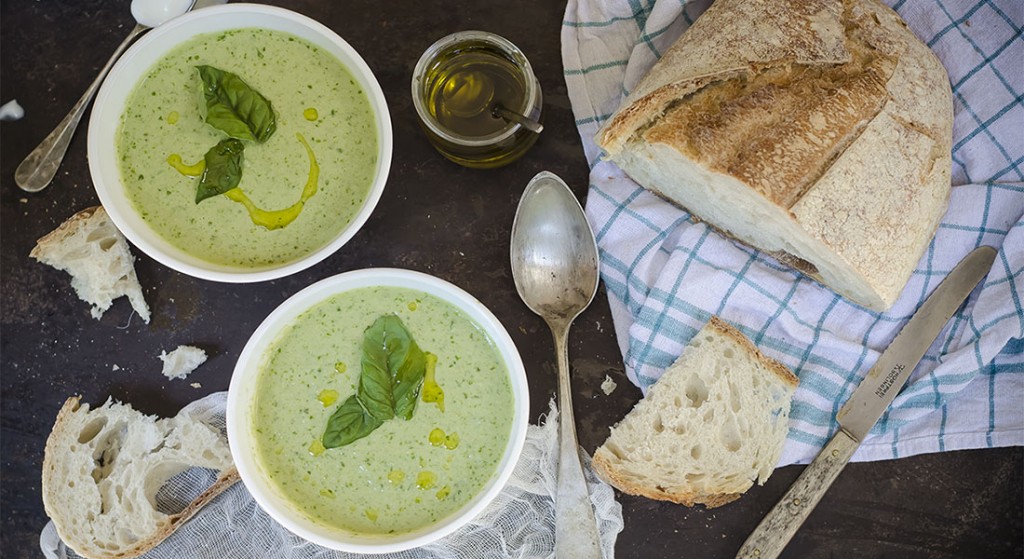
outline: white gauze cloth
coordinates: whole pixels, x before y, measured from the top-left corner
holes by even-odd
[[[374,555],[360,555],[334,551],[308,542],[287,531],[262,510],[241,483],[237,483],[201,510],[166,540],[142,557],[148,559],[354,559],[360,557],[376,559],[527,559],[552,558],[554,543],[554,503],[558,454],[557,441],[558,414],[552,401],[550,412],[542,425],[529,427],[522,455],[506,487],[482,513],[468,525],[433,544],[399,553]],[[605,559],[613,559],[615,541],[623,526],[622,512],[611,487],[595,477],[586,459],[585,471],[601,536],[601,546]],[[194,467],[171,479],[157,494],[157,508],[166,513],[178,512],[216,479],[217,473]],[[226,392],[219,392],[192,403],[182,411],[225,433]],[[42,531],[40,543],[46,559],[81,559],[60,540],[51,521]]]

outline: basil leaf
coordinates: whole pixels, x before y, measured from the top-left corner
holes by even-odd
[[[377,319],[364,333],[362,346],[361,369],[357,392],[346,400],[331,416],[321,440],[325,448],[334,448],[346,445],[368,435],[385,421],[397,416],[409,420],[413,415],[426,371],[426,355],[418,346],[400,319],[394,315],[384,315]]]
[[[223,131],[233,138],[263,143],[272,136],[276,129],[276,120],[270,102],[235,74],[207,65],[196,66],[203,83],[203,92],[206,105],[205,122]]]
[[[412,417],[425,372],[425,356],[399,318],[394,315],[386,315],[377,319],[364,333],[362,367],[358,391],[358,397],[371,415],[378,419],[389,419],[397,415],[405,419]]]
[[[361,405],[356,395],[352,395],[333,413],[329,420],[321,441],[325,448],[335,448],[347,445],[370,434],[381,425],[382,421],[376,419],[368,413],[366,409]]]
[[[195,200],[196,204],[208,198],[222,194],[236,187],[240,182],[242,171],[244,144],[236,139],[225,139],[209,150],[204,157],[205,167],[197,187]]]
[[[395,414],[407,420],[411,419],[419,398],[420,391],[424,381],[426,366],[426,357],[424,353],[410,336],[408,340],[408,349],[395,374],[394,400],[395,404]]]

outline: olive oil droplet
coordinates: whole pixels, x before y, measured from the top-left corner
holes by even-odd
[[[325,408],[333,404],[338,400],[339,396],[338,392],[332,389],[324,389],[318,394],[317,398]]]

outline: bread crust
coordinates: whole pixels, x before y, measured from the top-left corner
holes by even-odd
[[[743,494],[737,493],[721,493],[709,494],[694,492],[672,492],[633,482],[620,474],[618,469],[610,462],[605,454],[598,452],[593,457],[592,466],[596,474],[605,481],[614,487],[625,493],[649,498],[655,500],[667,501],[691,507],[701,504],[710,509],[730,503],[740,498]]]
[[[713,314],[708,321],[708,326],[745,348],[756,360],[762,364],[777,377],[785,383],[795,389],[799,384],[799,378],[783,364],[763,354],[750,340],[731,324]]]
[[[78,223],[89,220],[96,212],[101,209],[101,206],[94,206],[82,210],[76,213],[62,223],[55,229],[37,240],[37,243],[30,253],[30,257],[37,259],[51,246],[58,245],[67,237],[70,232],[78,228]]]
[[[724,80],[748,78],[760,68],[774,65],[794,63],[813,64],[834,64],[848,61],[851,56],[845,45],[845,35],[840,19],[843,9],[842,0],[801,0],[789,3],[786,9],[780,9],[778,0],[719,1],[710,6],[665,54],[636,87],[598,136],[598,142],[608,153],[615,153],[636,130],[660,114],[668,104],[708,84]],[[764,33],[762,29],[772,29],[772,34]]]

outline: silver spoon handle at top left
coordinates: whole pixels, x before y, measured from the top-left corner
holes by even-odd
[[[559,422],[559,454],[557,486],[555,501],[555,557],[559,559],[600,559],[602,555],[595,516],[580,458],[572,405],[567,342],[568,326],[553,329],[558,360]]]
[[[45,188],[53,179],[63,159],[71,139],[86,109],[109,70],[134,39],[149,27],[137,24],[103,67],[96,78],[71,110],[51,133],[25,158],[15,171],[15,182],[25,192],[38,192]]]

